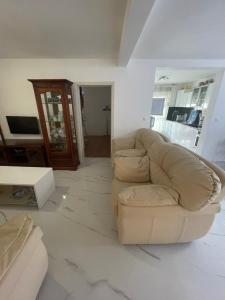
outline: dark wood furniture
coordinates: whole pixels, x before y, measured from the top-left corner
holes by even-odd
[[[0,125],[0,127],[0,144],[5,144],[5,140],[2,130]]]
[[[44,141],[47,154],[48,164],[55,169],[59,169],[76,170],[79,163],[75,127],[73,101],[71,88],[73,83],[65,79],[47,79],[43,80],[39,79],[28,79],[32,82],[36,99]]]
[[[12,166],[16,166],[39,167],[45,167],[48,165],[47,162],[44,144],[43,140],[13,139],[9,140],[5,139],[5,143],[0,143],[0,165]]]

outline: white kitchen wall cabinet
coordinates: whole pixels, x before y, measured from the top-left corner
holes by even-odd
[[[176,105],[178,107],[189,107],[191,106],[192,92],[193,91],[189,91],[182,89],[177,92]]]

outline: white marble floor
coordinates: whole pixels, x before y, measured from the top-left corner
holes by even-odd
[[[44,242],[47,248],[49,256],[49,270],[39,293],[38,300],[159,300],[225,300],[225,206],[217,217],[209,234],[200,240],[185,244],[168,245],[123,246],[118,243],[111,206],[111,182],[112,176],[109,159],[88,159],[84,165],[76,172],[64,171],[55,171],[57,189],[41,211],[29,210],[37,225],[41,227],[44,233]],[[8,216],[25,210],[4,209]]]

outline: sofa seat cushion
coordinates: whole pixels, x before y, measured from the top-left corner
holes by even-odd
[[[149,184],[147,185],[135,186],[129,187],[120,192],[119,197],[120,203],[127,206],[149,207],[150,205],[151,207],[158,206],[166,206],[177,205],[179,200],[179,194],[173,189],[169,187],[163,185],[159,185]]]
[[[120,150],[115,152],[115,157],[141,157],[145,156],[146,152],[146,150],[144,149],[128,149],[126,150]]]
[[[130,183],[118,180],[115,177],[112,182],[112,199],[113,211],[116,216],[117,216],[118,212],[118,208],[119,194],[121,191],[127,188],[132,186],[137,185],[137,183]],[[138,183],[139,186],[140,185],[146,185],[146,182],[142,182],[144,183]]]
[[[32,230],[33,226],[33,220],[28,216],[20,215],[11,219],[11,220],[0,226],[0,280],[11,266],[16,258],[22,250],[25,243]]]
[[[119,180],[127,182],[132,182],[136,183],[143,182],[148,182],[150,181],[149,168],[149,160],[148,156],[143,156],[145,157],[116,157],[114,161],[115,167],[115,177]]]

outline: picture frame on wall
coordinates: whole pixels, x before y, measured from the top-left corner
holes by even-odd
[[[165,102],[165,98],[154,98],[153,96],[152,101],[151,115],[160,115],[162,116],[163,114]]]

